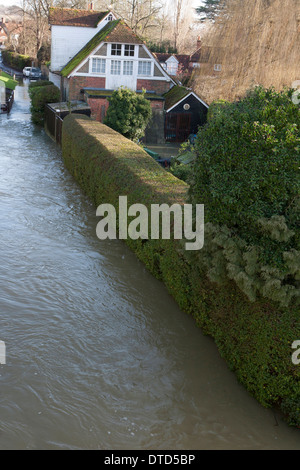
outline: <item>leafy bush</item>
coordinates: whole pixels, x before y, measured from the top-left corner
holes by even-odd
[[[60,92],[59,88],[54,85],[49,85],[45,84],[44,86],[39,86],[31,88],[31,109],[32,121],[36,124],[43,125],[45,116],[45,105],[48,103],[54,103],[60,101]]]
[[[180,148],[177,157],[173,160],[171,164],[170,171],[173,175],[182,180],[187,182],[191,179],[193,172],[193,165],[196,159],[196,155],[194,145],[188,141],[183,143]]]
[[[197,156],[190,191],[191,202],[205,204],[206,221],[218,226],[207,244],[207,255],[206,264],[211,280],[220,282],[229,278],[235,281],[249,299],[255,300],[258,294],[287,306],[293,304],[300,305],[300,232],[299,228],[300,208],[300,110],[291,100],[292,90],[285,90],[279,93],[272,90],[258,87],[248,93],[244,99],[233,103],[223,103],[215,107],[206,126],[199,130],[196,146]]]
[[[28,56],[15,53],[11,51],[7,51],[5,49],[2,53],[3,62],[8,65],[17,70],[22,71],[24,67],[30,67],[32,64],[33,59],[32,58]]]
[[[51,85],[54,83],[48,80],[40,80],[38,81],[34,81],[29,83],[28,90],[29,95],[32,100],[33,95],[40,89],[38,88]]]
[[[150,102],[145,98],[144,93],[140,94],[128,89],[129,88],[121,87],[115,91],[109,99],[110,104],[104,123],[105,124],[131,140],[137,141],[143,137],[145,133],[145,130],[151,118],[152,112]]]

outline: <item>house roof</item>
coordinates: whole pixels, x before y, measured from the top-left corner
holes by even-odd
[[[71,59],[61,71],[61,75],[67,77],[86,57],[99,45],[120,22],[122,20],[113,20],[115,21],[108,22],[103,29],[98,32],[75,56]]]
[[[66,65],[62,70],[61,74],[66,77],[96,48],[102,41],[110,42],[114,42],[136,44],[144,44],[142,40],[138,38],[128,26],[121,20],[115,20],[107,23],[104,28],[97,33]]]
[[[106,42],[120,43],[139,44],[144,44],[144,41],[139,38],[124,21],[119,21],[110,33],[105,38]]]
[[[196,50],[196,51],[191,54],[190,59],[191,62],[199,62],[200,60],[201,55],[201,51],[202,47],[201,47]]]
[[[49,9],[49,25],[70,26],[85,27],[96,28],[99,22],[106,17],[109,11],[99,12],[101,11],[87,10],[74,9],[64,8],[57,8],[53,7]]]
[[[192,95],[200,101],[204,106],[208,108],[209,106],[194,92],[190,89],[182,86],[177,85],[172,88],[164,95],[165,101],[165,108],[166,112],[168,112],[177,105],[190,95]]]
[[[176,58],[179,63],[183,68],[185,70],[189,69],[190,65],[190,62],[198,61],[200,59],[195,59],[196,55],[194,58],[195,53],[192,55],[184,54],[180,54],[160,53],[153,53],[157,59],[160,63],[164,63],[172,56]]]
[[[177,85],[172,88],[164,95],[165,99],[165,107],[166,111],[172,107],[178,102],[187,96],[187,95],[192,91],[184,87]]]

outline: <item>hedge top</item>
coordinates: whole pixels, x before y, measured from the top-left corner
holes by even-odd
[[[64,132],[73,135],[81,135],[80,139],[76,140],[76,146],[84,148],[84,153],[88,158],[92,160],[96,159],[98,165],[107,172],[107,176],[111,179],[112,183],[126,190],[127,194],[133,198],[135,197],[140,199],[132,202],[139,203],[172,203],[182,204],[186,203],[187,197],[188,185],[182,181],[179,180],[170,173],[166,171],[138,145],[124,137],[117,132],[105,125],[82,115],[70,114],[64,120]],[[82,129],[86,137],[82,140]]]

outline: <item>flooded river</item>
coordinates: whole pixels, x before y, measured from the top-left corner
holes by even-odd
[[[181,312],[162,284],[151,276],[121,241],[101,241],[97,239],[95,209],[63,166],[60,149],[42,131],[31,124],[26,86],[19,86],[16,91],[15,102],[11,115],[0,115],[0,313],[0,340],[6,343],[6,364],[0,366],[0,449],[74,449],[145,450],[248,449],[300,449],[300,430],[289,428],[273,411],[262,408],[239,384],[220,356],[212,340],[202,335],[190,317]]]

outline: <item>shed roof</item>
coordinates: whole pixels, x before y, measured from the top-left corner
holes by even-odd
[[[175,86],[169,91],[164,95],[165,101],[165,108],[166,112],[170,111],[172,109],[186,98],[191,95],[192,95],[207,108],[209,107],[207,103],[206,103],[191,89],[178,85],[176,86]]]

